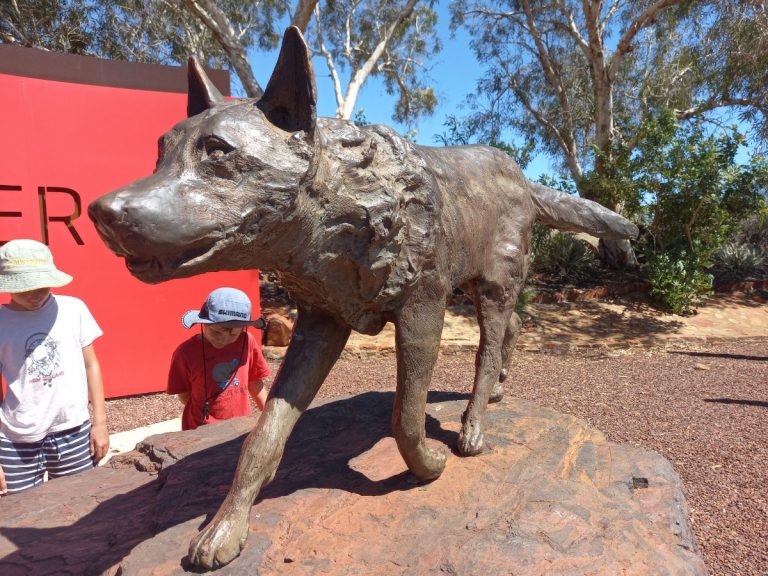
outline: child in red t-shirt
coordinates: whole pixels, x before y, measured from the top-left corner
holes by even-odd
[[[182,430],[192,430],[203,424],[251,414],[249,394],[262,411],[268,395],[262,381],[269,373],[269,368],[263,356],[259,340],[247,330],[248,326],[264,327],[264,319],[251,320],[251,304],[246,294],[237,289],[225,287],[214,290],[209,294],[200,310],[190,310],[182,317],[182,324],[187,328],[200,323],[201,333],[184,341],[174,352],[168,377],[167,394],[176,394],[184,405],[182,420]]]

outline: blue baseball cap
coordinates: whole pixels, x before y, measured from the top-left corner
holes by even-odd
[[[196,324],[213,324],[225,323],[231,326],[253,326],[262,329],[266,326],[263,318],[251,319],[251,302],[247,295],[240,290],[228,287],[224,287],[214,290],[209,294],[200,310],[190,310],[182,316],[182,323],[187,329]]]

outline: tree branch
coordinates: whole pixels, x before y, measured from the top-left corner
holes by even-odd
[[[184,0],[185,5],[208,27],[228,57],[248,96],[252,98],[258,98],[263,95],[263,91],[256,79],[249,63],[242,45],[238,41],[233,28],[227,16],[218,6],[214,0]]]
[[[577,27],[572,13],[562,2],[558,2],[560,9],[560,11],[566,19],[568,24],[567,26],[560,25],[560,28],[567,32],[582,50],[586,58],[589,59],[589,46],[587,41],[582,36]]]
[[[726,97],[719,99],[710,99],[699,105],[683,110],[674,110],[676,117],[680,119],[688,119],[694,117],[721,107],[738,106],[756,106],[757,104],[752,98],[730,98]]]
[[[314,14],[316,22],[317,32],[317,39],[320,53],[325,59],[333,84],[335,97],[337,104],[337,117],[341,117],[344,104],[344,97],[339,76],[334,63],[332,55],[325,45],[323,34],[323,30],[320,17],[320,7],[316,4],[314,10]]]
[[[318,0],[298,0],[295,12],[291,21],[291,25],[299,28],[302,32],[306,32],[307,27],[315,9],[318,3]]]
[[[564,154],[568,166],[575,180],[581,179],[583,171],[578,160],[575,141],[571,132],[564,135],[541,111],[534,107],[528,96],[521,88],[514,77],[505,66],[503,69],[507,76],[509,87],[524,107],[536,120],[541,125],[554,137]]]
[[[400,24],[410,17],[415,7],[419,0],[409,0],[403,9],[397,14],[393,20],[387,27],[383,36],[362,66],[355,72],[349,83],[346,95],[343,113],[341,117],[346,119],[350,118],[360,90],[363,84],[373,69],[375,64],[381,56],[389,44],[395,32]]]
[[[646,8],[640,16],[633,20],[624,33],[619,41],[608,66],[608,73],[610,78],[614,78],[624,56],[631,48],[632,43],[637,35],[640,31],[653,23],[657,14],[664,9],[674,5],[680,4],[687,0],[658,0]]]

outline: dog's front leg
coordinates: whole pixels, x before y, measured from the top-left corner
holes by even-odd
[[[191,541],[188,560],[201,568],[212,569],[225,565],[238,556],[244,545],[248,534],[248,519],[252,505],[262,486],[271,481],[281,460],[288,437],[299,417],[310,404],[344,347],[351,330],[329,317],[308,313],[300,308],[297,320],[286,356],[272,387],[263,413],[254,429],[248,436],[242,448],[234,479],[228,494],[212,521]]]
[[[445,467],[446,455],[427,446],[425,439],[425,412],[428,389],[439,350],[445,311],[445,294],[433,295],[423,292],[403,306],[396,318],[397,386],[392,418],[393,433],[399,450],[409,469],[419,480],[431,480],[439,477]]]

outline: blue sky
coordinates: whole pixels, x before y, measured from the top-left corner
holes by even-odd
[[[438,29],[442,44],[442,50],[435,59],[429,72],[438,98],[438,104],[433,116],[419,120],[416,142],[423,145],[439,145],[434,136],[445,131],[443,124],[448,116],[453,114],[460,118],[469,113],[463,106],[466,96],[474,90],[476,82],[482,71],[469,46],[469,36],[462,29],[452,37],[449,29],[450,19],[446,6],[439,6]],[[401,133],[408,132],[407,128],[391,120],[395,99],[387,94],[382,84],[374,78],[370,78],[365,84],[358,99],[356,109],[362,108],[368,122],[389,125]],[[318,92],[318,116],[335,116],[336,105],[333,89],[324,60],[315,58],[314,63]],[[277,51],[269,53],[253,51],[248,56],[257,79],[265,87],[277,59]],[[549,160],[546,156],[537,156],[525,171],[528,178],[535,179],[543,173],[553,174]]]
[[[442,44],[442,49],[435,59],[429,72],[439,102],[433,115],[419,121],[416,142],[423,145],[439,145],[434,136],[445,131],[444,122],[452,114],[460,118],[468,114],[468,110],[464,107],[466,96],[474,91],[478,79],[483,72],[469,45],[469,35],[463,30],[459,30],[453,35],[450,30],[450,17],[446,3],[438,3],[438,31]],[[370,77],[363,87],[357,102],[356,110],[362,108],[368,122],[389,125],[401,133],[406,133],[408,128],[391,120],[395,99],[386,93],[381,82]],[[318,92],[318,116],[335,117],[336,104],[332,86],[325,62],[317,57],[314,62]],[[252,52],[248,56],[257,79],[262,86],[266,85],[277,58],[277,50],[270,52]],[[524,171],[529,179],[536,180],[542,174],[556,176],[553,159],[541,154],[534,157]],[[741,147],[737,162],[748,162],[748,148]],[[736,119],[724,111],[723,120],[727,123],[734,123]],[[512,134],[504,134],[505,140],[517,143]],[[748,128],[742,125],[742,132]]]

